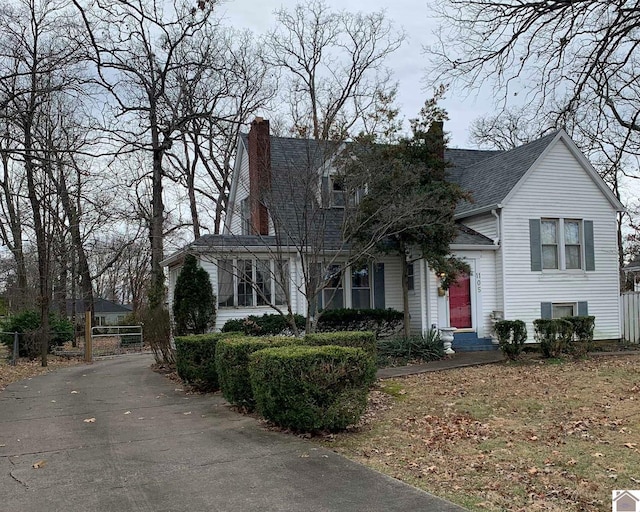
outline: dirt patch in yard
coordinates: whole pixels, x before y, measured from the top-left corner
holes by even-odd
[[[595,356],[583,361],[527,361],[457,369],[381,381],[371,394],[370,405],[361,425],[353,431],[321,438],[321,443],[336,451],[376,469],[473,510],[539,510],[556,511],[579,510],[610,510],[612,489],[640,489],[640,354],[615,356]]]

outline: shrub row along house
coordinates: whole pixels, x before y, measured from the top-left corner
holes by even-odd
[[[227,320],[278,311],[313,316],[317,310],[340,307],[404,309],[403,282],[406,287],[412,333],[426,333],[430,328],[455,327],[454,348],[470,350],[490,349],[493,321],[503,318],[524,320],[533,341],[533,320],[587,314],[596,316],[595,339],[620,339],[619,290],[616,213],[624,208],[563,129],[507,152],[444,148],[447,178],[469,193],[469,198],[459,202],[454,211],[457,233],[450,247],[451,253],[468,264],[468,270],[447,288],[421,255],[408,250],[404,266],[398,253],[375,251],[373,242],[355,254],[344,232],[367,186],[349,189],[337,163],[345,144],[270,136],[268,120],[254,119],[249,134],[240,136],[223,234],[203,236],[163,261],[168,268],[170,301],[184,256],[187,252],[196,255],[201,266],[208,271],[218,303],[215,329],[220,329]],[[433,123],[434,134],[442,133],[442,123]]]

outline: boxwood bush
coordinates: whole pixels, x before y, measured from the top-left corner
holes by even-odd
[[[315,346],[324,346],[329,345],[360,348],[364,350],[372,356],[375,361],[377,353],[377,348],[376,337],[374,333],[369,331],[339,331],[337,332],[327,332],[307,334],[304,339],[306,345]]]
[[[392,336],[398,334],[402,330],[403,322],[403,313],[399,311],[391,309],[357,309],[341,308],[341,309],[324,310],[318,320],[317,326],[317,330],[321,332],[346,331],[373,331],[377,338]]]
[[[215,364],[215,357],[216,347],[219,340],[224,337],[229,337],[234,335],[227,333],[210,333],[204,334],[175,337],[176,355],[176,370],[181,379],[202,391],[214,391],[219,389],[219,384]]]
[[[375,378],[375,367],[369,354],[359,348],[331,346],[312,347],[308,346],[295,346],[260,350],[250,355],[249,374],[258,412],[267,419],[283,427],[299,431],[340,430],[357,422],[366,408],[368,391]]]
[[[520,355],[527,338],[527,331],[526,324],[520,320],[502,320],[495,323],[495,331],[499,344],[500,348],[507,358],[511,360],[516,360]]]
[[[252,411],[255,405],[249,375],[249,355],[256,351],[271,347],[287,346],[302,343],[302,338],[286,337],[259,337],[237,336],[220,340],[217,345],[215,358],[217,375],[223,395],[229,402]]]
[[[565,319],[534,319],[535,339],[539,342],[543,357],[550,358],[559,357],[562,353],[567,351],[570,343],[573,337],[573,325]]]
[[[231,319],[226,322],[222,328],[222,332],[238,331],[243,332],[248,335],[260,336],[265,335],[279,335],[292,329],[289,321],[285,316],[278,314],[265,314],[261,316],[251,315],[243,319]],[[304,330],[306,321],[304,316],[296,314],[294,317],[296,325],[299,330]]]

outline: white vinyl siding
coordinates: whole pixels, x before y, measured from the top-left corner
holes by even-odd
[[[486,214],[484,214],[462,219],[461,222],[470,228],[493,240],[498,236],[497,228],[496,224],[497,220],[490,212]]]
[[[528,176],[503,209],[503,246],[505,291],[504,308],[505,319],[519,319],[526,322],[529,332],[528,341],[533,342],[533,320],[540,317],[540,304],[544,302],[561,303],[588,302],[589,315],[595,315],[595,339],[620,338],[618,266],[616,231],[616,212],[597,186],[562,141],[559,141]],[[554,219],[588,219],[593,221],[595,256],[595,271],[576,270],[532,272],[528,225],[531,218]],[[559,186],[550,186],[553,182]]]
[[[230,233],[239,235],[243,234],[242,215],[242,201],[249,197],[249,162],[248,155],[243,145],[241,145],[241,150],[242,154],[237,156],[237,159],[241,157],[240,174],[237,178],[237,188],[234,200],[234,204],[230,206],[230,212],[231,216],[230,225]]]

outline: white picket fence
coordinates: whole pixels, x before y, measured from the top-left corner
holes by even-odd
[[[622,325],[622,331],[623,339],[630,343],[640,343],[640,292],[626,292],[621,295],[620,301]]]

